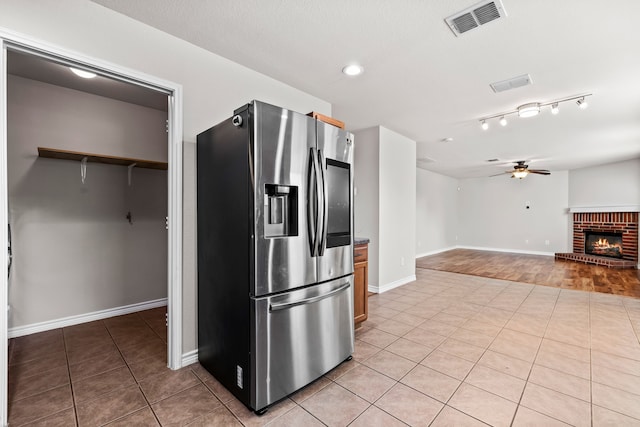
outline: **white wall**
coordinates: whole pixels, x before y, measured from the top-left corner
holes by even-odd
[[[522,180],[503,177],[464,179],[459,181],[458,204],[458,246],[514,251],[535,252],[550,254],[569,251],[570,222],[571,218],[567,211],[568,203],[568,171],[555,171],[549,176],[539,176],[531,175]],[[528,201],[530,208],[525,208]]]
[[[376,291],[383,291],[408,281],[415,277],[416,190],[415,153],[415,142],[382,127],[376,127],[354,132],[356,144],[354,155],[355,168],[354,181],[357,192],[355,203],[355,223],[356,235],[369,238],[369,289]]]
[[[166,161],[167,154],[165,124],[167,113],[14,76],[8,76],[8,154],[9,216],[12,229],[13,262],[9,293],[10,306],[9,327],[14,328],[166,297],[167,234],[164,226],[167,209],[167,171],[134,169],[132,187],[127,186],[127,167],[88,163],[85,185],[81,183],[79,162],[38,158],[38,146]],[[128,211],[133,213],[133,225],[125,218]]]
[[[380,127],[380,177],[379,184],[380,190],[379,251],[380,260],[379,283],[383,286],[402,284],[415,278],[416,199],[416,142],[385,128]]]
[[[197,134],[231,115],[234,109],[252,99],[257,99],[304,113],[314,111],[328,115],[332,114],[330,104],[219,56],[91,2],[84,0],[37,1],[3,0],[0,16],[0,31],[6,29],[93,57],[181,84],[183,88],[184,111],[183,136],[185,143],[184,151],[183,244],[183,353],[197,349],[196,300],[196,231],[194,146]]]
[[[640,206],[640,159],[625,161],[569,171],[569,207],[628,206],[632,205]]]
[[[424,256],[453,248],[457,244],[456,239],[458,224],[458,211],[457,207],[458,199],[458,180],[453,178],[419,168],[416,169],[416,257]]]
[[[379,183],[379,132],[377,127],[354,132],[355,147],[354,152],[354,227],[356,236],[369,238],[368,255],[368,284],[372,287],[377,287],[379,282],[378,275],[379,255]]]

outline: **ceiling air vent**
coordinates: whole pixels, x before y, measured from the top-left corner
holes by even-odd
[[[426,165],[432,163],[436,162],[435,161],[434,159],[427,157],[421,157],[416,159],[416,164],[418,167]]]
[[[483,1],[464,10],[448,17],[445,20],[448,25],[453,32],[457,36],[499,18],[507,16],[506,11],[500,0]]]
[[[519,76],[515,77],[505,80],[497,82],[491,83],[490,85],[493,91],[496,93],[505,91],[532,84],[532,80],[529,74]]]

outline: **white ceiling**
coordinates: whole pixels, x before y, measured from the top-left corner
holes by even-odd
[[[344,121],[350,131],[380,125],[417,141],[417,159],[430,158],[432,162],[417,162],[420,167],[455,177],[488,176],[510,168],[506,163],[490,164],[485,160],[497,158],[501,161],[529,160],[536,169],[565,170],[640,157],[640,30],[637,24],[640,8],[639,0],[596,1],[592,0],[502,0],[508,16],[456,37],[444,22],[444,18],[477,3],[473,0],[242,0],[191,0],[187,2],[171,0],[92,0],[103,5],[332,103],[334,117]],[[528,102],[543,102],[590,92],[588,110],[578,110],[574,102],[560,104],[560,114],[552,116],[548,106],[538,117],[523,119],[512,116],[504,129],[494,120],[489,131],[480,130],[478,119],[510,110]],[[531,74],[533,85],[495,94],[488,84],[527,73]],[[342,66],[354,61],[366,67],[362,77],[348,78],[341,73]],[[453,138],[453,142],[441,142],[445,138]]]
[[[47,83],[118,100],[164,111],[168,111],[168,101],[167,94],[157,91],[115,79],[102,75],[98,75],[92,79],[81,78],[72,73],[67,65],[43,58],[35,55],[9,50],[7,57],[7,70],[8,74],[39,81]]]

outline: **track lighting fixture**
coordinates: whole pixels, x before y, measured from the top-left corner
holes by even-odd
[[[589,94],[580,95],[563,98],[541,103],[537,102],[528,103],[518,106],[516,109],[485,117],[478,119],[480,122],[483,130],[486,130],[490,127],[488,121],[492,119],[498,119],[500,124],[503,126],[507,125],[506,116],[516,114],[521,118],[532,117],[538,115],[544,107],[550,106],[551,113],[555,115],[559,113],[559,104],[563,102],[571,101],[575,100],[580,109],[585,109],[588,105],[586,98],[593,95],[589,93]]]

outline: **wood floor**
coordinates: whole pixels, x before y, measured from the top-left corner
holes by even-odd
[[[554,260],[554,257],[461,249],[457,249],[434,255],[423,257],[416,260],[416,266],[420,268],[452,272],[492,278],[570,289],[575,289],[636,297],[640,297],[640,272],[636,269],[620,270],[568,261]]]

